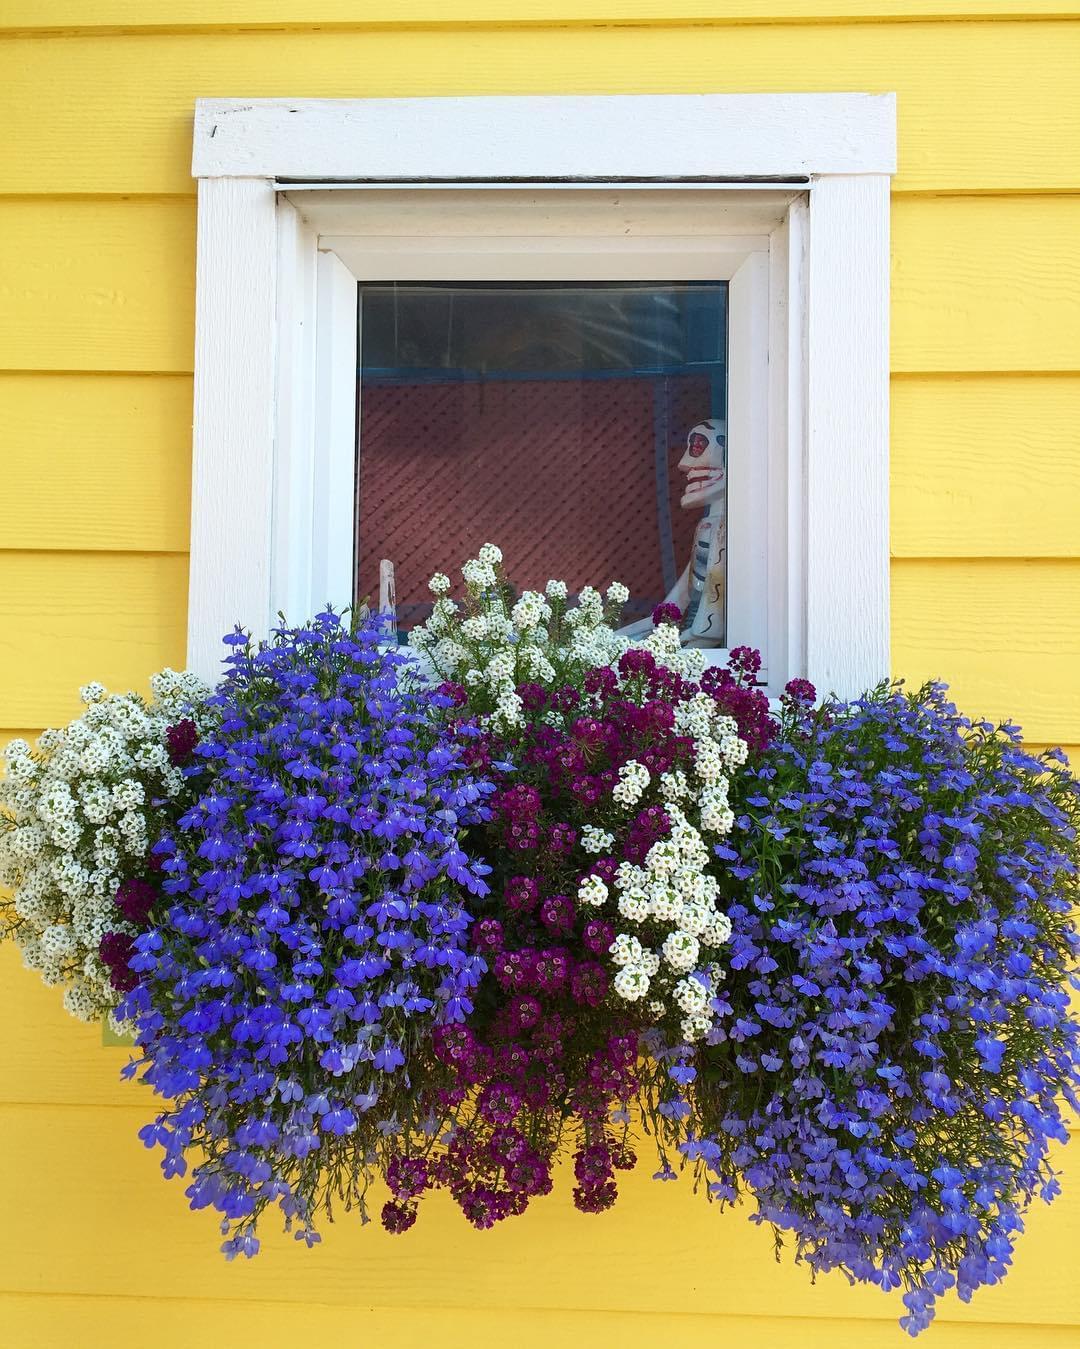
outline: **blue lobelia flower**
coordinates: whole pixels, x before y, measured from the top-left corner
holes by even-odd
[[[232,635],[227,673],[212,700],[220,725],[201,743],[191,775],[199,796],[159,845],[167,904],[155,927],[136,941],[139,983],[124,1005],[141,1047],[141,1078],[171,1105],[141,1132],[147,1146],[162,1147],[165,1174],[184,1174],[190,1153],[189,1201],[222,1214],[226,1257],[255,1255],[259,1214],[274,1204],[307,1245],[319,1239],[314,1224],[330,1194],[344,1206],[361,1205],[385,1143],[384,1120],[408,1116],[414,1096],[410,1075],[439,1070],[430,1045],[434,1027],[461,1020],[486,966],[468,944],[471,898],[485,895],[487,869],[468,849],[466,830],[486,818],[490,785],[466,769],[458,737],[440,720],[438,699],[417,682],[407,658],[382,646],[379,619],[368,619],[352,631],[329,610],[300,628],[282,628],[262,647]]]
[[[782,733],[732,794],[737,827],[717,852],[733,927],[720,1021],[696,1061],[704,1071],[688,1090],[692,1111],[684,1155],[711,1173],[710,1192],[724,1203],[749,1190],[758,1212],[815,1272],[841,1268],[852,1279],[905,1290],[902,1325],[914,1335],[931,1322],[937,1298],[954,1286],[962,1299],[1005,1274],[1030,1201],[1057,1193],[1051,1143],[1067,1138],[1062,1102],[1076,1103],[1080,1079],[1080,1028],[1067,1000],[1080,946],[1072,917],[1078,897],[1080,790],[1059,753],[1033,755],[1018,749],[1016,727],[968,722],[949,702],[942,684],[911,694],[889,684],[852,703],[787,709]]]

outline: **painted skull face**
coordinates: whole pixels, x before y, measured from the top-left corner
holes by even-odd
[[[683,508],[690,509],[704,507],[722,499],[726,492],[727,448],[725,422],[710,419],[693,427],[688,434],[686,450],[676,466],[688,478],[680,503]]]

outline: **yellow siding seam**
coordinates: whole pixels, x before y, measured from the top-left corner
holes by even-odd
[[[817,1316],[798,1318],[741,1317],[733,1313],[633,1312],[622,1309],[527,1308],[522,1311],[484,1306],[416,1308],[395,1304],[337,1307],[316,1303],[190,1298],[160,1299],[175,1314],[160,1316],[152,1299],[133,1296],[14,1293],[0,1295],[10,1308],[12,1328],[25,1328],[33,1338],[18,1343],[40,1349],[55,1349],[74,1340],[90,1349],[117,1342],[116,1326],[129,1330],[132,1343],[150,1340],[161,1349],[189,1349],[193,1343],[295,1344],[301,1337],[321,1342],[361,1342],[365,1330],[374,1344],[392,1344],[398,1349],[426,1349],[433,1341],[448,1349],[479,1349],[511,1342],[523,1349],[538,1349],[611,1337],[631,1347],[646,1343],[658,1334],[684,1332],[691,1316],[717,1335],[716,1342],[734,1344],[737,1349],[896,1349],[900,1332],[891,1321]],[[934,1327],[935,1344],[945,1349],[967,1349],[995,1343],[989,1336],[1007,1332],[1010,1349],[1073,1349],[1075,1328],[1062,1324],[1010,1322],[967,1322],[943,1320],[940,1312]],[[40,1320],[39,1309],[45,1305],[61,1321],[52,1326]],[[39,1336],[53,1330],[47,1342]]]
[[[532,0],[371,0],[359,15],[350,0],[321,0],[298,17],[294,0],[242,0],[215,4],[208,0],[179,0],[158,4],[155,10],[129,0],[10,0],[0,18],[0,33],[58,36],[98,34],[129,36],[144,32],[173,33],[285,31],[435,30],[453,28],[619,27],[872,24],[886,22],[1021,22],[1033,19],[1068,19],[1080,14],[1080,8],[1061,0],[892,0],[682,0],[667,7],[656,0]]]
[[[975,381],[986,378],[1015,381],[1034,380],[1075,380],[1080,373],[1079,369],[1011,369],[928,370],[908,369],[891,369],[889,382],[899,384],[911,382],[931,381],[946,382]]]
[[[883,1317],[856,1316],[846,1317],[817,1313],[792,1315],[768,1313],[752,1313],[651,1309],[628,1311],[618,1308],[601,1308],[582,1306],[516,1306],[512,1308],[494,1308],[436,1304],[407,1309],[400,1304],[367,1302],[361,1299],[357,1304],[341,1304],[340,1311],[400,1315],[406,1310],[417,1311],[432,1317],[469,1315],[480,1312],[496,1317],[522,1315],[557,1318],[582,1315],[615,1320],[623,1318],[731,1322],[738,1326],[761,1322],[796,1328],[806,1323],[846,1325],[869,1334],[881,1322],[893,1332],[888,1309]],[[0,1298],[58,1299],[125,1304],[145,1304],[149,1306],[204,1304],[219,1310],[256,1306],[309,1311],[314,1305],[309,1301],[293,1298],[225,1298],[193,1294],[189,1296],[169,1295],[157,1297],[125,1293],[80,1293],[75,1295],[62,1291],[32,1291],[0,1289]],[[934,1323],[935,1329],[949,1327],[970,1332],[980,1327],[1004,1330],[1023,1329],[1053,1332],[1073,1329],[1073,1323],[950,1320],[946,1300]],[[325,1303],[319,1310],[332,1310]]]

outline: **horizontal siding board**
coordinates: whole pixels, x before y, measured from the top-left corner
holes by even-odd
[[[1021,377],[976,375],[968,377],[904,377],[892,381],[891,491],[893,555],[903,557],[1080,557],[1080,377]]]
[[[898,1297],[826,1276],[812,1286],[806,1269],[772,1261],[772,1235],[748,1222],[747,1209],[722,1213],[684,1182],[665,1185],[652,1181],[648,1165],[621,1179],[619,1207],[599,1224],[572,1212],[569,1195],[573,1177],[563,1168],[554,1194],[533,1204],[527,1214],[488,1233],[470,1230],[444,1194],[425,1200],[420,1222],[405,1238],[396,1238],[350,1214],[324,1230],[323,1244],[310,1255],[266,1221],[263,1250],[253,1262],[223,1262],[214,1214],[188,1212],[183,1181],[162,1182],[157,1160],[139,1142],[136,1131],[154,1111],[152,1097],[133,1084],[131,1107],[0,1106],[0,1177],[7,1219],[0,1234],[0,1292],[115,1297],[149,1289],[163,1300],[198,1294],[212,1300],[313,1302],[331,1307],[400,1307],[405,1320],[438,1307],[512,1312],[526,1322],[538,1310],[588,1309],[598,1311],[857,1319],[889,1325],[901,1310]],[[1074,1252],[1080,1237],[1080,1206],[1065,1203],[1033,1209],[1013,1270],[1001,1286],[982,1290],[968,1307],[946,1299],[940,1321],[1066,1325],[1080,1321],[1080,1283],[1073,1276]],[[1060,1160],[1066,1189],[1077,1163],[1066,1148]],[[642,1233],[663,1234],[643,1253]],[[102,1221],[108,1215],[108,1241],[102,1241]],[[101,1050],[117,1062],[121,1051]]]
[[[17,949],[9,942],[0,944],[0,1024],[4,1029],[0,1053],[0,1104],[127,1106],[146,1104],[150,1095],[133,1095],[132,1084],[122,1081],[119,1073],[129,1054],[121,1048],[103,1049],[101,1025],[79,1023],[62,1009],[62,990],[44,986],[35,972],[24,971]],[[0,747],[15,733],[0,730]]]
[[[130,31],[193,27],[207,30],[242,27],[314,28],[460,24],[464,25],[581,24],[763,23],[912,20],[1003,19],[1080,14],[1071,0],[676,0],[668,5],[659,0],[532,0],[375,0],[358,7],[355,0],[320,0],[302,10],[295,0],[174,0],[148,6],[144,0],[9,0],[0,14],[0,30],[51,31],[114,29]]]
[[[122,1049],[104,1050],[100,1025],[79,1023],[62,1009],[62,990],[44,986],[35,972],[24,971],[18,951],[11,942],[0,944],[0,1024],[5,1028],[0,1056],[0,1104],[129,1106],[140,1103],[133,1099],[131,1085],[122,1081],[119,1073],[128,1056]],[[0,745],[6,743],[13,733],[0,730]]]
[[[56,374],[0,374],[0,423],[4,428],[4,486],[6,498],[18,506],[8,513],[0,540],[2,549],[117,550],[183,552],[188,549],[191,481],[191,380],[188,376]]]
[[[1080,667],[1080,563],[1072,561],[960,560],[895,560],[891,575],[893,673],[916,685],[929,678],[945,678],[963,711],[995,720],[1016,720],[1032,742],[1080,742],[1080,701],[1076,696]]]
[[[0,296],[0,370],[191,371],[194,316],[194,201],[179,199],[171,201],[0,201]]]
[[[13,726],[58,725],[79,714],[78,687],[94,678],[114,691],[147,690],[149,675],[167,665],[179,668],[185,660],[187,559],[183,554],[41,553],[0,553],[0,722]]]
[[[1080,196],[1047,198],[1029,197],[902,199],[893,201],[892,364],[893,371],[1080,371],[1080,253],[1075,245],[1080,229]]]
[[[7,144],[0,176],[1,193],[190,193],[190,124],[195,97],[363,97],[443,94],[842,91],[898,93],[901,191],[1073,190],[1080,187],[1080,23],[1036,22],[1009,26],[1007,42],[994,24],[895,24],[733,27],[440,30],[154,35],[127,37],[14,38],[6,50]]]
[[[0,1294],[0,1314],[12,1344],[37,1349],[66,1349],[75,1342],[83,1349],[112,1349],[119,1344],[153,1344],[156,1349],[188,1349],[197,1344],[257,1344],[269,1346],[304,1343],[393,1345],[395,1349],[426,1349],[435,1342],[443,1349],[468,1349],[512,1343],[518,1349],[540,1349],[579,1343],[664,1344],[690,1337],[703,1344],[732,1345],[745,1349],[896,1349],[900,1332],[890,1323],[870,1324],[854,1320],[728,1316],[687,1316],[675,1312],[644,1316],[638,1312],[571,1310],[567,1311],[466,1309],[425,1309],[364,1306],[337,1308],[287,1301],[230,1304],[202,1299],[164,1300],[145,1296],[104,1298],[38,1297]],[[1068,1327],[1025,1325],[992,1327],[937,1323],[933,1332],[935,1349],[985,1349],[988,1344],[1008,1344],[1009,1349],[1075,1349],[1075,1331]]]
[[[193,335],[194,207],[187,199],[129,201],[113,198],[57,203],[42,199],[0,200],[0,228],[10,245],[0,257],[0,282],[9,302],[0,312],[0,370],[191,371]],[[1080,230],[1079,197],[900,198],[893,203],[892,365],[896,372],[983,371],[1080,371],[1080,255],[1074,245]]]

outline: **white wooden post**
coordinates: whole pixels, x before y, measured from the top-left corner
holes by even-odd
[[[881,175],[823,177],[810,192],[807,293],[808,315],[806,400],[806,672],[821,693],[854,696],[889,673],[889,492],[888,488],[889,332],[889,177]]]
[[[269,623],[274,456],[275,354],[277,246],[275,196],[273,182],[257,178],[209,178],[198,181],[198,212],[192,514],[188,611],[188,666],[205,677],[217,677],[222,657],[221,637],[239,621],[263,636]]]

